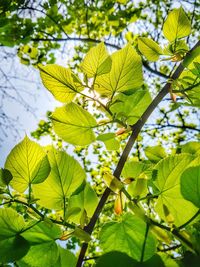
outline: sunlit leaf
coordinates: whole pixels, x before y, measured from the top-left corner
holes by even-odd
[[[61,236],[62,232],[59,226],[55,225],[50,221],[45,221],[37,223],[32,227],[29,228],[21,234],[31,245],[30,249],[26,255],[21,261],[29,266],[33,267],[54,266],[55,262],[57,262],[59,256],[59,252],[58,247],[55,241],[57,239]]]
[[[118,267],[127,266],[136,267],[137,265],[137,261],[133,259],[126,254],[118,251],[112,251],[104,254],[98,259],[96,264],[95,267],[111,267],[113,266]]]
[[[109,72],[111,68],[112,62],[111,58],[108,53],[104,44],[105,43],[100,43],[100,44],[90,49],[88,53],[86,55],[81,65],[81,68],[83,71],[87,76],[89,78],[101,75]]]
[[[194,166],[196,167],[191,167],[187,169],[182,173],[181,178],[181,192],[184,198],[190,201],[196,206],[199,208],[200,208],[200,166]]]
[[[115,114],[116,114],[116,118],[124,120],[126,120],[129,125],[131,125],[137,122],[137,121],[146,109],[151,102],[151,97],[148,91],[149,90],[145,90],[141,89],[136,91],[130,95],[126,95],[122,93],[121,93],[114,98],[113,99],[113,103],[110,108],[111,111]]]
[[[104,133],[106,134],[102,134],[97,137],[97,140],[104,142],[105,145],[107,150],[118,150],[120,146],[120,145],[119,141],[114,138],[116,137],[114,133]]]
[[[20,215],[14,210],[10,208],[1,208],[0,211],[0,263],[5,263],[14,261],[18,260],[24,256],[28,251],[30,247],[28,241],[23,238],[20,234],[20,233],[26,226],[25,222],[22,216]]]
[[[133,47],[129,43],[127,46],[120,50],[112,54],[111,59],[112,57],[112,64],[111,71],[108,73],[97,77],[95,84],[95,90],[101,94],[106,96],[111,97],[117,92],[122,92],[127,90],[139,88],[143,84],[142,67],[141,57],[137,54]]]
[[[149,146],[145,148],[145,154],[148,159],[153,162],[157,162],[166,157],[167,155],[164,148],[162,146],[158,145],[156,146]]]
[[[157,61],[162,53],[162,49],[160,47],[156,42],[149,38],[144,37],[140,37],[138,40],[138,47],[141,53],[150,61]]]
[[[77,262],[76,258],[73,253],[68,250],[64,249],[65,248],[58,247],[59,251],[59,258],[57,262],[55,263],[54,267],[75,267],[76,265],[76,260]]]
[[[32,226],[34,223],[34,226],[29,228],[21,234],[31,245],[35,245],[45,243],[50,241],[54,241],[54,240],[59,238],[62,234],[60,227],[53,223],[49,220],[50,221],[44,221],[36,223],[32,222],[31,221]]]
[[[189,154],[179,154],[181,155],[176,155],[168,157],[160,161],[155,167],[157,171],[157,176],[155,182],[154,180],[154,184],[159,191],[159,195],[157,203],[156,210],[162,219],[166,220],[165,213],[164,214],[163,204],[167,207],[171,215],[174,219],[174,225],[179,226],[186,222],[197,212],[197,208],[190,202],[184,199],[180,191],[180,177],[183,172],[193,160],[195,158]]]
[[[191,24],[182,7],[181,7],[177,9],[173,9],[169,14],[163,26],[163,33],[166,38],[171,42],[175,41],[177,38],[181,38],[185,37],[189,35],[191,31]]]
[[[72,157],[62,151],[58,151],[53,148],[48,151],[48,156],[51,167],[51,171],[48,177],[43,183],[33,186],[34,197],[41,199],[37,202],[42,206],[52,209],[63,209],[66,204],[66,199],[71,196],[72,193],[81,185],[84,180],[86,176],[84,171],[78,162]]]
[[[181,146],[181,152],[185,153],[196,154],[200,154],[200,143],[198,142],[189,142]]]
[[[40,74],[44,85],[54,96],[58,101],[65,102],[71,102],[75,96],[77,92],[81,91],[83,88],[78,78],[73,74],[71,70],[61,66],[54,64],[50,64],[45,66],[39,65]]]
[[[70,103],[65,106],[57,108],[52,114],[52,118],[54,130],[58,136],[62,138],[65,141],[72,144],[77,145],[87,145],[91,143],[95,140],[95,136],[93,132],[93,128],[97,126],[97,124],[93,116],[88,112],[78,105],[74,103]]]
[[[145,239],[146,225],[142,220],[131,214],[127,213],[122,217],[120,221],[109,222],[104,225],[100,233],[100,245],[104,252],[117,251],[121,251],[119,252],[125,253],[129,256],[139,261],[141,260],[143,244]],[[156,248],[156,242],[152,235],[148,234],[145,245],[144,254],[144,261],[149,259],[154,255]]]
[[[95,192],[89,184],[87,183],[83,189],[82,191],[77,194],[71,196],[69,200],[68,208],[69,210],[73,208],[78,207],[80,208],[80,211],[77,213],[69,217],[71,218],[69,218],[72,222],[79,223],[80,223],[81,217],[82,216],[84,211],[86,211],[87,216],[90,218],[93,214],[97,206],[98,202],[98,198]]]
[[[146,175],[148,174],[148,170],[150,171],[152,165],[148,163],[149,164],[142,162],[135,161],[131,160],[133,161],[128,161],[126,162],[124,167],[122,171],[122,174],[124,178],[130,178],[128,177],[136,178],[142,175],[142,174]]]
[[[47,156],[42,147],[38,144],[32,141],[26,136],[19,144],[14,147],[8,156],[5,164],[5,168],[9,170],[13,176],[13,178],[10,183],[12,187],[16,190],[20,192],[24,192],[28,188],[29,184],[37,184],[43,182],[47,177],[50,171],[50,167],[49,162]]]

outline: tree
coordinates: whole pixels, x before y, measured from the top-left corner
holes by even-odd
[[[191,23],[182,7],[171,10],[163,24],[162,30],[166,43],[164,47],[153,38],[143,36],[133,39],[128,35],[129,43],[120,49],[120,24],[116,26],[118,44],[96,41],[95,36],[83,41],[98,42],[87,53],[76,69],[63,67],[56,64],[37,65],[44,85],[64,106],[59,107],[49,115],[51,122],[46,124],[52,127],[57,141],[54,147],[43,147],[26,137],[11,151],[0,174],[1,197],[0,222],[1,229],[0,238],[0,258],[2,264],[13,263],[17,266],[83,266],[129,266],[168,266],[172,264],[179,266],[197,265],[199,260],[199,209],[200,205],[199,190],[199,142],[188,142],[180,146],[180,134],[170,146],[143,144],[148,140],[146,135],[156,136],[155,130],[146,128],[142,133],[144,125],[163,99],[169,101],[168,110],[160,108],[161,117],[152,127],[172,127],[197,131],[196,126],[186,122],[181,108],[185,106],[197,111],[199,104],[199,89],[200,67],[199,63],[200,41],[189,49],[187,42],[191,33]],[[167,79],[163,85],[154,90],[150,90],[153,85],[157,85],[159,81],[150,80],[143,78],[142,65],[153,73]],[[116,12],[132,10],[131,2],[118,1]],[[174,111],[179,115],[182,125],[169,123]],[[65,143],[75,146],[76,159],[68,154]],[[115,7],[114,1],[106,1],[102,5],[109,12],[108,6]],[[118,51],[108,53],[105,45],[115,47]],[[78,243],[81,247],[80,254],[75,247]],[[148,62],[157,62],[153,69]],[[157,95],[152,100],[150,92]],[[66,245],[65,249],[60,247],[62,242]],[[97,7],[98,2],[91,1]],[[69,11],[74,5],[68,5]],[[69,249],[75,249],[74,255]],[[64,26],[59,22],[59,29]],[[77,25],[77,32],[82,30]],[[137,148],[131,150],[135,143]],[[46,123],[40,123],[40,128]],[[73,147],[69,145],[68,152]],[[133,12],[129,19],[133,19]],[[55,23],[55,13],[53,17]]]

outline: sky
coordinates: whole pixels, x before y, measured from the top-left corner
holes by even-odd
[[[14,124],[11,129],[5,125],[0,132],[0,167],[3,167],[6,158],[11,149],[20,141],[21,141],[26,133],[30,137],[30,132],[36,130],[37,124],[41,119],[45,119],[47,110],[53,110],[58,103],[54,99],[52,95],[45,89],[40,80],[39,71],[30,66],[27,66],[20,64],[19,60],[16,56],[5,59],[5,62],[2,62],[0,70],[0,75],[2,75],[1,70],[3,71],[5,75],[8,75],[9,82],[1,78],[0,86],[1,92],[0,91],[1,107],[2,107],[0,111],[5,113]],[[10,97],[5,97],[2,101],[3,92],[1,86],[4,84],[9,93]],[[9,49],[8,48],[9,52],[15,53],[15,48],[11,48],[13,49]]]

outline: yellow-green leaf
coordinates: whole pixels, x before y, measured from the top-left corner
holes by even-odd
[[[156,246],[156,241],[150,232],[145,238],[146,227],[146,223],[140,219],[130,213],[125,213],[127,214],[123,215],[119,221],[112,221],[105,224],[101,230],[100,235],[100,245],[103,249],[103,252],[116,251],[124,252],[135,260],[140,261],[142,252],[144,257],[144,262],[150,258],[155,254]],[[146,240],[145,244],[145,248],[143,249],[144,240]]]
[[[101,95],[105,95],[109,97],[113,96],[117,92],[122,92],[127,90],[139,88],[143,82],[141,57],[137,54],[133,47],[129,44],[122,49],[112,54],[111,59],[112,57],[112,66],[110,72],[97,77],[95,84],[95,90],[101,94]]]
[[[101,75],[109,72],[111,68],[112,62],[111,58],[109,55],[103,42],[98,45],[90,49],[88,53],[86,55],[81,65],[81,68],[83,71],[87,76],[89,78]]]
[[[93,128],[97,126],[97,124],[94,118],[88,112],[78,105],[74,103],[70,103],[65,106],[58,108],[53,112],[52,117],[53,124],[54,130],[58,136],[62,138],[65,141],[72,144],[77,145],[87,145],[95,141],[95,136],[93,132]]]
[[[84,171],[78,162],[72,157],[67,154],[63,151],[58,151],[53,148],[48,151],[48,156],[51,167],[51,171],[48,177],[43,183],[33,186],[34,197],[39,199],[38,203],[42,206],[51,209],[62,209],[66,208],[66,199],[71,196],[72,193],[81,185],[84,180],[86,176]]]
[[[26,240],[21,236],[20,232],[23,231],[26,226],[26,224],[22,216],[19,214],[14,210],[10,208],[2,208],[1,206],[0,213],[0,264],[2,267],[1,263],[5,263],[12,262],[18,260],[24,256],[28,251],[30,247],[30,245],[27,240]]]
[[[81,209],[75,214],[71,215],[69,219],[70,219],[72,222],[81,224],[80,223],[81,218],[84,212],[86,211],[86,213],[87,217],[91,218],[97,206],[98,202],[98,198],[95,192],[92,188],[87,182],[85,186],[78,194],[76,194],[72,195],[69,200],[68,208],[66,209],[70,212],[73,209],[78,207]],[[68,217],[68,212],[67,215]]]
[[[153,162],[157,162],[166,157],[167,155],[164,148],[160,145],[156,145],[158,146],[149,146],[145,148],[145,154],[148,159]]]
[[[81,91],[83,88],[80,81],[78,77],[73,74],[71,70],[66,68],[65,67],[54,64],[50,64],[45,66],[39,65],[40,74],[44,85],[53,95],[55,99],[61,102],[71,102],[74,98],[77,92]]]
[[[43,182],[47,177],[50,171],[50,167],[49,162],[47,156],[42,147],[38,144],[32,141],[26,136],[25,137],[22,142],[21,142],[14,147],[8,156],[5,164],[5,168],[9,170],[12,174],[13,178],[9,184],[16,190],[20,192],[24,192],[28,188],[29,184],[37,184]]]
[[[153,40],[149,38],[144,37],[140,37],[138,40],[138,47],[141,53],[150,61],[156,61],[158,60],[160,55],[162,54],[162,50],[158,44]]]
[[[168,208],[169,212],[174,219],[174,223],[177,227],[183,224],[193,217],[196,212],[197,212],[197,208],[190,202],[183,198],[180,189],[180,178],[183,172],[193,160],[195,158],[189,154],[180,154],[178,155],[171,156],[162,160],[155,166],[155,170],[157,170],[157,175],[156,179],[154,183],[159,191],[159,195],[157,203],[156,210],[162,219],[166,221],[166,215],[164,211],[164,204]]]
[[[191,24],[189,20],[182,7],[180,7],[180,8],[172,10],[169,14],[163,26],[163,33],[166,38],[167,39],[171,42],[175,41],[177,38],[181,38],[185,37],[189,35],[191,31]]]

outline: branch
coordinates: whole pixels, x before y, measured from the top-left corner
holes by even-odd
[[[141,130],[148,119],[152,113],[158,105],[167,94],[168,93],[171,86],[171,83],[167,83],[158,94],[151,103],[136,124],[132,126],[132,133],[122,154],[117,165],[115,170],[113,174],[115,177],[119,179],[123,168],[125,163],[132,148]],[[110,194],[111,191],[108,187],[104,192],[92,217],[90,220],[89,224],[83,229],[90,234],[93,232],[94,227],[107,200]],[[87,250],[88,245],[87,243],[83,243],[79,256],[76,267],[81,267],[84,260],[84,257]],[[181,62],[173,74],[171,78],[174,80],[178,78],[184,70],[184,67]],[[200,46],[200,41],[198,41],[196,45],[187,53],[185,58],[187,59],[190,57],[190,53],[195,49]]]
[[[0,204],[2,205],[9,204],[14,202],[15,203],[21,204],[27,207],[28,208],[32,209],[39,217],[40,215],[41,220],[44,220],[45,216],[45,215],[41,213],[38,209],[31,204],[15,199],[12,199],[7,202]],[[75,229],[75,226],[69,223],[65,222],[59,221],[49,218],[52,222],[60,225],[66,226],[72,229]]]
[[[157,129],[170,128],[174,128],[186,130],[191,130],[195,131],[200,132],[200,129],[196,128],[192,126],[186,125],[181,125],[167,124],[163,125],[165,124],[156,125],[158,124],[149,124],[145,126],[150,126],[154,127],[148,130]]]

